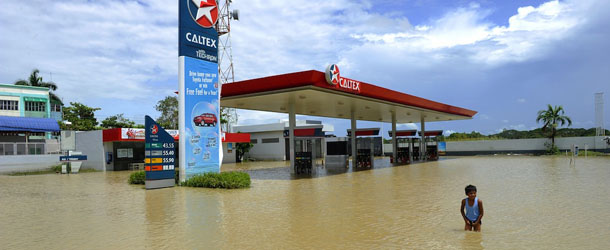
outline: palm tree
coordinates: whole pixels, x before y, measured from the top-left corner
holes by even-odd
[[[542,110],[538,111],[538,115],[536,121],[537,123],[543,121],[544,124],[541,130],[545,131],[551,128],[551,132],[549,137],[552,141],[552,147],[554,147],[554,138],[556,135],[556,129],[558,125],[562,126],[567,123],[570,127],[572,123],[569,117],[564,115],[564,110],[561,105],[553,107],[549,104],[548,105],[547,110]]]
[[[53,91],[57,90],[57,86],[55,83],[51,82],[44,82],[41,76],[39,76],[39,71],[38,69],[34,69],[30,75],[28,81],[23,80],[19,80],[14,83],[14,85],[32,86],[37,87],[45,87],[50,89],[49,95],[51,99],[56,101],[62,105],[63,107],[63,103],[59,97],[52,92]]]

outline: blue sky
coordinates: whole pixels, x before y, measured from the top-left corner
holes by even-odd
[[[573,122],[573,127],[594,128],[594,92],[605,92],[605,124],[610,126],[610,59],[610,1],[596,0],[536,1],[524,0],[502,1],[451,1],[429,0],[399,1],[350,1],[346,0],[324,1],[300,0],[286,1],[234,0],[231,8],[240,10],[241,20],[232,23],[232,41],[236,80],[241,80],[312,69],[323,71],[328,64],[338,63],[344,76],[410,94],[480,112],[471,120],[427,124],[427,128],[463,132],[478,131],[485,134],[495,133],[505,129],[531,129],[539,126],[535,121],[537,111],[545,108],[547,104],[562,105]],[[177,1],[153,0],[142,3],[135,1],[76,1],[29,1],[3,0],[0,12],[0,83],[10,83],[27,77],[33,68],[39,68],[45,80],[52,80],[60,86],[57,92],[67,102],[77,101],[90,106],[103,108],[95,114],[101,119],[120,113],[142,124],[144,115],[159,116],[153,107],[157,101],[177,90]],[[288,117],[284,114],[239,111],[239,124],[256,124],[274,122]],[[335,125],[336,134],[344,136],[349,120],[298,116],[297,119],[320,119]],[[389,124],[359,122],[358,127],[389,127]],[[399,128],[414,128],[418,124],[401,124]]]

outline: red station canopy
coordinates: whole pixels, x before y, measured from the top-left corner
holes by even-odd
[[[291,101],[295,103],[295,114],[350,119],[352,110],[358,120],[392,122],[392,112],[396,113],[397,123],[420,123],[422,115],[427,122],[471,119],[478,112],[433,101],[366,83],[348,79],[350,85],[344,84],[331,85],[327,83],[324,72],[311,70],[306,71],[273,76],[224,84],[221,91],[221,106],[243,109],[288,113]]]

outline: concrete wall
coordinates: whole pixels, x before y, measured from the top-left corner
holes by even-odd
[[[59,159],[59,155],[8,155],[6,156],[0,156],[0,173],[6,173],[22,171],[32,171],[46,169],[52,166],[60,164]]]
[[[235,163],[236,161],[236,147],[235,149],[236,143],[228,143],[224,142],[222,145],[223,152],[223,156],[222,163]],[[228,144],[231,144],[232,146],[230,154],[228,151]]]
[[[446,143],[447,155],[472,155],[483,154],[506,153],[523,153],[540,154],[546,151],[545,143],[550,143],[550,140],[546,138],[538,138],[534,139],[527,139],[474,141],[450,141]],[[586,143],[588,150],[604,152],[609,152],[610,148],[603,139],[603,137],[565,137],[561,138],[555,138],[556,145],[561,151],[570,150],[572,145],[578,145],[580,150],[584,151]]]
[[[103,137],[101,129],[96,131],[90,131],[76,132],[75,137],[76,151],[82,152],[83,155],[87,155],[87,161],[83,161],[81,168],[84,169],[94,169],[103,171],[105,167],[104,149],[102,139]]]
[[[251,140],[256,140],[256,143],[253,142],[253,147],[249,150],[248,156],[257,160],[285,160],[285,139],[283,135],[283,131],[271,131],[269,132],[249,132],[251,136]],[[275,138],[279,139],[279,143],[262,143],[262,139],[266,139],[269,138]]]
[[[517,154],[541,154],[546,152],[546,148],[545,143],[550,143],[549,138],[537,138],[535,139],[518,139],[496,140],[455,141],[450,141],[446,142],[446,147],[447,155],[469,155],[492,154],[506,154],[510,153]],[[560,138],[555,138],[555,145],[562,151],[570,150],[572,145],[578,145],[580,151],[584,151],[586,144],[589,151],[607,152],[610,153],[610,146],[602,139],[605,137],[564,137]],[[391,144],[384,144],[384,153],[391,153]]]

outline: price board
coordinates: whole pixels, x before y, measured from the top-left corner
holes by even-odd
[[[168,133],[150,117],[146,115],[145,120],[145,157],[146,189],[154,189],[158,188],[171,187],[175,185],[175,164],[176,160],[175,153],[175,145],[174,138]]]

